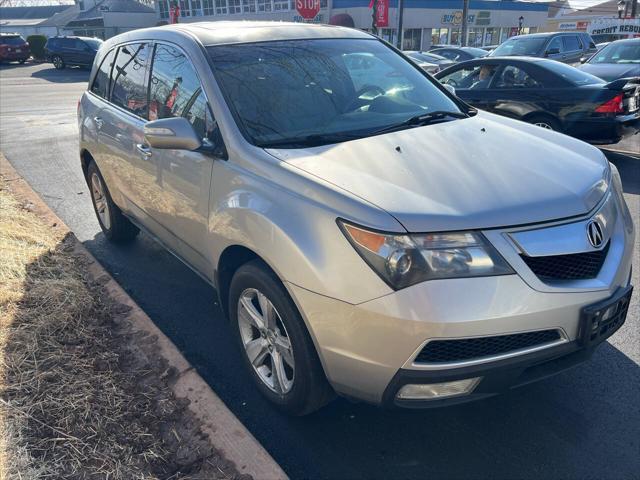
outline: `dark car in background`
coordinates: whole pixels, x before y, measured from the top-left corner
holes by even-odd
[[[470,47],[461,47],[450,46],[442,48],[437,48],[429,51],[429,52],[446,58],[455,63],[484,57],[490,53],[485,50],[480,48]]]
[[[0,62],[9,62],[16,61],[22,64],[31,56],[29,45],[21,35],[17,34],[12,34],[2,33],[0,36]]]
[[[640,77],[640,38],[635,38],[615,41],[609,44],[600,50],[579,67],[581,70],[601,78],[607,81],[613,81],[621,78]]]
[[[409,57],[422,68],[429,73],[433,74],[454,64],[454,62],[446,58],[431,52],[413,51],[404,51],[403,53]]]
[[[93,63],[96,54],[103,42],[100,39],[94,38],[74,36],[56,36],[48,39],[45,45],[45,58],[52,63],[56,69],[63,69],[67,66],[81,66],[90,67]]]
[[[491,57],[510,56],[522,56],[548,58],[570,64],[578,64],[583,57],[589,57],[597,51],[596,45],[588,34],[583,32],[574,32],[562,33],[553,32],[549,33],[540,33],[511,37],[490,53]]]
[[[553,60],[523,57],[507,57],[497,58],[489,57],[455,65],[434,75],[440,82],[456,88],[456,95],[477,108],[501,115],[521,120],[596,144],[610,144],[619,142],[623,137],[637,133],[640,125],[640,84],[623,80],[608,83],[601,79],[570,66]]]

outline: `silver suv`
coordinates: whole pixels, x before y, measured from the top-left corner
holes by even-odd
[[[623,324],[631,295],[630,276],[634,229],[616,168],[594,147],[558,133],[471,108],[391,47],[365,32],[337,27],[284,23],[218,22],[185,24],[134,31],[109,39],[100,49],[79,108],[80,157],[103,233],[114,242],[131,241],[142,228],[214,286],[257,386],[275,405],[292,414],[305,414],[324,405],[335,393],[377,404],[410,407],[438,406],[486,397],[555,373],[588,358],[595,347]]]

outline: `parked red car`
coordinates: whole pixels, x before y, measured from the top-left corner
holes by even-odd
[[[22,64],[31,56],[29,44],[25,41],[23,37],[18,34],[8,34],[2,33],[0,36],[0,62],[8,62],[17,61]]]

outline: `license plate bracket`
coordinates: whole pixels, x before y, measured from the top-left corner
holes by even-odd
[[[621,288],[611,297],[595,304],[583,307],[581,314],[580,329],[578,338],[580,343],[584,346],[596,345],[612,335],[622,326],[626,319],[631,297],[634,288],[630,285],[625,288]]]

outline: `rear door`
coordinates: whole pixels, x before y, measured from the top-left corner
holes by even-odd
[[[206,244],[208,223],[209,201],[213,163],[220,155],[218,148],[218,155],[210,148],[208,152],[164,149],[151,149],[152,158],[158,169],[158,181],[165,210],[154,210],[158,220],[176,242],[176,252],[203,275],[211,278],[210,265],[206,258],[207,251]],[[206,146],[221,145],[219,133],[200,80],[191,60],[179,47],[170,44],[158,43],[155,48],[150,79],[149,102],[149,120],[176,117],[186,117]]]
[[[488,109],[494,113],[517,119],[521,119],[530,113],[547,113],[548,103],[553,100],[546,94],[543,77],[538,72],[523,64],[505,64],[496,74],[489,89],[486,93],[489,105]]]
[[[96,116],[94,120],[99,126],[99,141],[104,152],[103,162],[107,163],[113,185],[108,185],[110,190],[115,189],[120,193],[122,210],[135,217],[153,233],[158,234],[159,230],[152,220],[157,211],[164,208],[160,186],[158,182],[158,167],[144,142],[143,129],[148,117],[148,100],[147,96],[148,78],[147,71],[152,45],[148,43],[136,43],[122,44],[118,49],[111,71],[109,102]]]
[[[562,37],[564,48],[563,59],[564,63],[568,64],[573,65],[579,64],[584,52],[584,48],[579,37],[576,33],[575,35],[563,35]]]

